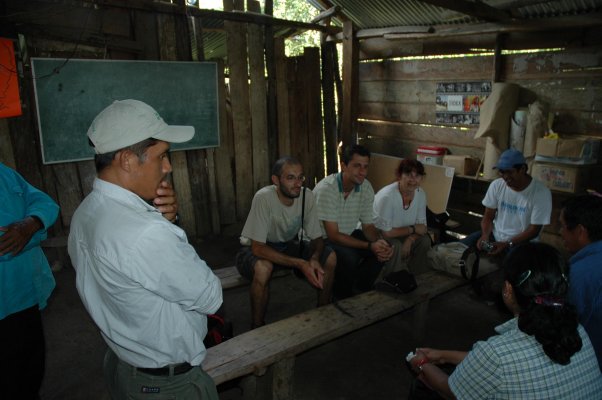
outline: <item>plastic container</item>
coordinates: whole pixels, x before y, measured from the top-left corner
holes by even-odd
[[[443,165],[443,158],[447,151],[446,147],[428,146],[419,146],[417,149],[417,160],[423,163],[430,164],[439,165]]]

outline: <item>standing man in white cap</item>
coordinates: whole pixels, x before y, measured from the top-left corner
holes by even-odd
[[[501,177],[491,183],[482,202],[485,207],[484,215],[481,221],[481,231],[472,234],[461,241],[466,244],[471,245],[476,244],[479,249],[484,250],[483,242],[491,243],[492,249],[488,252],[493,255],[504,254],[518,244],[539,238],[542,227],[550,223],[552,207],[552,199],[550,190],[541,182],[531,177],[527,172],[528,167],[522,153],[514,149],[508,149],[502,153],[495,167]]]
[[[151,106],[136,100],[115,101],[93,120],[87,134],[96,152],[95,162],[98,175],[91,192],[80,205],[73,216],[68,245],[69,254],[77,274],[76,286],[86,308],[99,328],[108,348],[104,363],[105,379],[112,399],[129,399],[144,393],[184,399],[218,399],[215,383],[200,367],[206,353],[203,341],[207,331],[206,315],[216,312],[222,302],[221,283],[188,242],[184,231],[166,219],[173,218],[155,206],[159,192],[172,189],[163,182],[172,169],[168,154],[171,143],[186,142],[194,136],[194,128],[189,126],[168,126]]]

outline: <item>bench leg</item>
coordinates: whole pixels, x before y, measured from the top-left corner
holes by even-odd
[[[424,340],[424,336],[426,331],[426,321],[428,310],[429,301],[428,299],[416,305],[414,309],[414,321],[413,325],[414,333],[414,339],[415,343],[420,343]]]
[[[273,400],[293,400],[294,394],[293,386],[295,357],[293,356],[276,362],[273,366],[273,384],[272,388]]]

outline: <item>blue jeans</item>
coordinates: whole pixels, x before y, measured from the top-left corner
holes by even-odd
[[[470,234],[463,239],[460,240],[460,242],[470,247],[475,246],[476,248],[477,243],[480,238],[482,234],[482,231],[477,231]],[[491,242],[495,242],[496,240],[492,232],[489,236],[489,241]]]

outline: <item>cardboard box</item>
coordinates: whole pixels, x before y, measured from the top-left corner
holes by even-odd
[[[589,176],[595,166],[584,166],[544,163],[536,162],[532,165],[531,176],[543,182],[546,186],[552,190],[571,193],[583,191],[586,187],[589,181]]]
[[[476,175],[478,169],[480,164],[480,160],[467,155],[445,155],[443,158],[443,165],[446,166],[453,167],[455,170],[455,174],[462,175]]]
[[[447,149],[443,147],[429,146],[419,146],[417,149],[417,160],[421,162],[426,164],[443,165],[443,158],[447,151]]]
[[[571,139],[555,139],[539,138],[537,142],[536,151],[536,160],[549,162],[560,163],[573,164],[577,165],[594,164],[598,163],[600,148],[600,140],[591,138]]]

